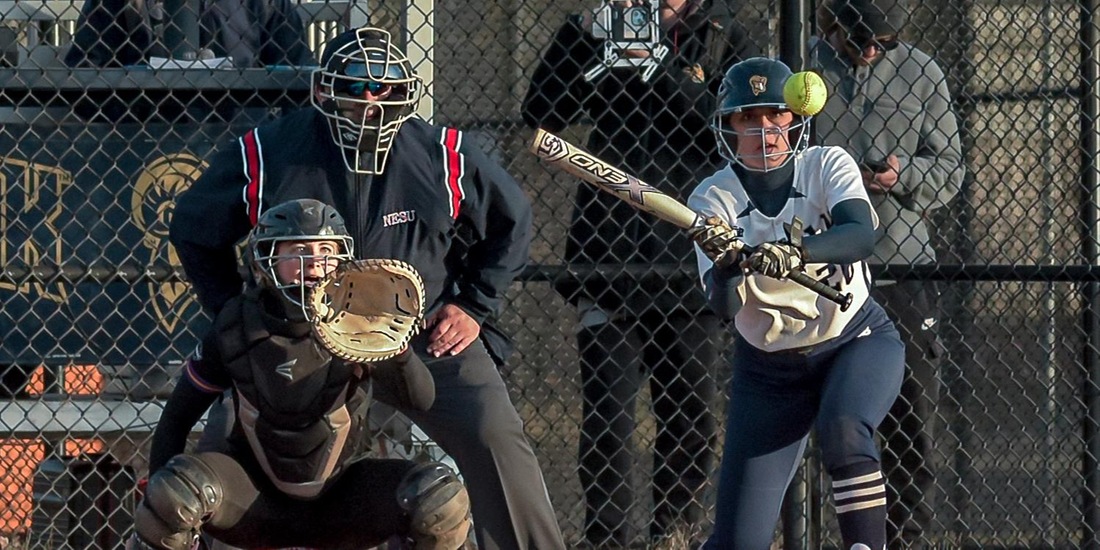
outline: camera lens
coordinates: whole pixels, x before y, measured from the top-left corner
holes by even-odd
[[[626,39],[643,40],[649,39],[650,10],[645,7],[632,7],[624,10],[623,18],[624,24],[624,34]]]

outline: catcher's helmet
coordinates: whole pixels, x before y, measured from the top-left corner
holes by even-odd
[[[711,126],[716,136],[722,156],[729,161],[737,163],[749,170],[762,170],[746,166],[737,152],[736,139],[754,137],[765,140],[764,129],[755,129],[741,134],[729,126],[728,119],[730,114],[756,107],[767,107],[789,110],[783,94],[783,88],[792,71],[781,61],[769,58],[757,57],[744,60],[732,66],[726,73],[719,88],[717,109]],[[780,167],[805,150],[809,142],[809,125],[812,117],[795,115],[795,120],[787,129],[791,150],[787,152],[765,153],[765,158],[789,155]]]
[[[389,32],[378,28],[364,27],[343,32],[326,45],[320,67],[313,72],[314,92],[311,96],[311,103],[329,119],[333,140],[343,150],[346,167],[356,173],[377,174],[383,171],[392,142],[402,124],[416,111],[424,84],[414,71],[408,57],[392,42]]]
[[[276,290],[290,303],[303,310],[307,291],[312,283],[303,277],[297,282],[280,282],[276,269],[279,261],[298,260],[301,273],[306,273],[306,262],[324,260],[348,261],[353,259],[353,240],[348,233],[342,216],[331,206],[313,199],[299,199],[282,203],[267,210],[259,218],[256,225],[249,234],[247,245],[253,282],[262,287]],[[277,244],[286,241],[335,241],[339,247],[338,253],[331,256],[296,255],[289,257],[277,255]]]

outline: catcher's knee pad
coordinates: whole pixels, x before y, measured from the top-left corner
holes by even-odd
[[[397,498],[400,505],[410,517],[410,534],[414,541],[416,550],[456,550],[465,543],[471,525],[469,497],[465,487],[454,471],[444,464],[433,462],[417,466],[405,475],[397,489]]]
[[[152,547],[165,550],[182,550],[190,548],[202,524],[217,511],[223,501],[223,488],[215,472],[203,461],[192,455],[182,454],[172,458],[169,462],[150,477],[142,504],[135,512],[135,529],[140,538]]]

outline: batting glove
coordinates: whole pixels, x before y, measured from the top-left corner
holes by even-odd
[[[742,228],[732,227],[724,220],[717,216],[711,216],[704,219],[702,224],[690,230],[689,235],[715,264],[719,268],[726,268],[738,262],[744,244],[741,238],[744,232]]]
[[[742,265],[747,269],[766,276],[781,279],[787,278],[792,272],[800,270],[804,264],[802,249],[788,242],[773,242],[760,245],[745,261]]]

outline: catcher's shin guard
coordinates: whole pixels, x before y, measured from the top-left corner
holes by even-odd
[[[160,550],[190,550],[198,536],[201,525],[219,508],[223,501],[223,488],[214,471],[205,463],[193,455],[182,454],[174,457],[162,468],[151,476],[142,502],[135,512],[135,529],[138,536],[148,547]]]
[[[456,550],[463,547],[467,539],[471,524],[469,495],[454,471],[447,466],[436,461],[414,467],[403,479],[397,490],[397,500],[410,518],[410,534],[417,550]]]

